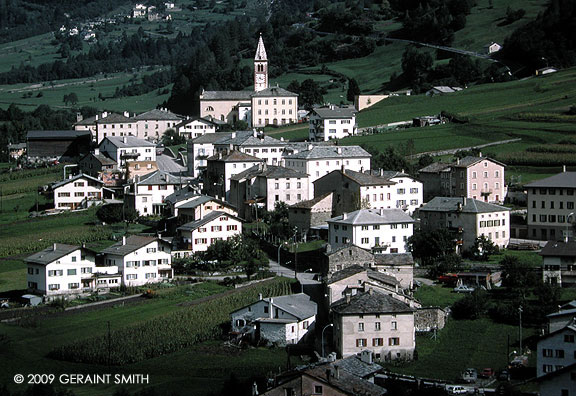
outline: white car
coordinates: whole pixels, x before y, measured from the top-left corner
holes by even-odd
[[[456,385],[449,385],[447,386],[446,387],[446,391],[448,394],[455,395],[462,394],[466,394],[468,393],[467,389],[462,386]]]
[[[454,292],[459,293],[472,293],[475,289],[472,287],[464,285],[459,285],[453,289]]]

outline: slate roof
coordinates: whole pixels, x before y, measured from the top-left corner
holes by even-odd
[[[185,224],[177,228],[177,230],[186,231],[193,231],[213,221],[221,216],[231,217],[239,221],[242,220],[237,217],[226,212],[218,211],[212,211],[200,219]]]
[[[182,188],[177,190],[173,193],[165,197],[164,201],[170,203],[174,204],[178,202],[192,198],[196,196],[200,196],[200,194],[188,186]]]
[[[132,136],[126,136],[122,137],[118,136],[108,136],[103,139],[106,139],[115,146],[119,148],[142,147],[156,147],[156,144],[149,141]],[[100,142],[100,147],[102,144]]]
[[[279,166],[269,165],[262,166],[260,165],[256,165],[242,172],[231,177],[230,179],[239,181],[243,179],[249,179],[254,178],[260,176],[268,178],[307,178],[308,176],[306,173],[300,172],[293,169]]]
[[[286,143],[272,137],[252,131],[238,131],[228,137],[221,140],[216,143],[219,144],[224,145],[245,146],[282,146],[286,145]],[[258,136],[253,136],[256,134]]]
[[[204,195],[199,195],[197,198],[191,201],[185,203],[180,206],[179,205],[179,209],[191,209],[196,207],[204,203],[211,202],[215,202],[219,204],[233,209],[236,210],[236,208],[228,203],[219,199],[210,196]]]
[[[92,181],[103,185],[104,183],[103,181],[88,175],[81,173],[71,178],[60,181],[55,183],[51,185],[52,189],[54,189],[70,183],[77,180],[85,178]]]
[[[257,92],[255,92],[250,96],[255,98],[262,97],[296,97],[299,95],[298,94],[291,92],[279,87],[269,87]]]
[[[335,302],[331,305],[331,309],[335,312],[342,315],[355,314],[369,314],[392,313],[407,313],[416,311],[407,304],[388,295],[377,291],[371,291],[351,296],[349,304],[346,298],[341,299]]]
[[[536,188],[543,187],[541,188],[555,187],[576,188],[576,172],[564,172],[536,181],[525,185],[525,187],[530,188]]]
[[[341,270],[333,273],[328,282],[328,284],[332,284],[340,281],[362,272],[367,271],[365,270],[367,269],[360,265],[352,265]]]
[[[348,395],[377,396],[381,396],[387,394],[387,390],[355,375],[345,369],[339,371],[338,379],[335,375],[335,366],[339,366],[341,362],[335,362],[328,365],[319,365],[309,369],[305,370],[303,374],[317,379],[329,385]]]
[[[379,372],[383,369],[379,364],[373,363],[367,363],[362,361],[360,357],[356,355],[353,355],[335,362],[334,361],[334,365],[338,366],[342,370],[344,370],[353,375],[357,377],[364,378],[371,376]]]
[[[224,154],[220,157],[220,154],[216,154],[206,159],[209,161],[211,160],[215,162],[216,160],[226,162],[244,162],[255,161],[262,162],[266,160],[235,150],[233,150],[228,153]]]
[[[317,304],[311,300],[309,296],[303,293],[299,293],[297,294],[280,296],[274,297],[264,298],[264,301],[270,302],[271,299],[273,305],[291,314],[300,320],[305,319],[317,314]]]
[[[187,183],[191,178],[187,177],[176,176],[162,170],[158,170],[153,172],[142,177],[140,181],[135,184],[142,185],[170,185],[183,184]]]
[[[576,257],[576,241],[570,241],[566,242],[562,241],[549,241],[541,251],[539,254],[542,256],[549,256],[572,257]]]
[[[332,192],[328,192],[312,199],[298,202],[290,206],[291,208],[300,209],[311,209],[317,204],[329,196],[333,194]]]
[[[312,110],[319,116],[324,119],[344,119],[353,118],[357,112],[356,108],[353,106],[326,106],[322,107],[317,107]]]
[[[204,91],[201,96],[201,100],[233,100],[244,101],[242,100],[250,101],[253,91]]]
[[[453,212],[458,210],[460,204],[462,207],[461,213],[488,213],[495,212],[510,211],[510,209],[502,206],[477,200],[470,198],[466,198],[464,203],[464,199],[461,197],[435,197],[419,209],[420,211]]]
[[[26,263],[27,262],[38,264],[45,265],[49,264],[81,248],[80,246],[65,244],[57,243],[52,246],[41,251],[33,254],[25,259]]]
[[[359,172],[348,169],[344,169],[344,171],[340,170],[336,170],[333,172],[341,172],[345,176],[349,178],[357,183],[362,186],[385,185],[395,185],[396,183],[392,181],[385,177],[368,173]]]
[[[566,309],[564,310],[546,315],[546,317],[551,318],[565,316],[575,316],[576,314],[576,309]]]
[[[95,124],[96,118],[96,116],[92,116],[83,119],[79,121],[72,125],[91,125]]]
[[[372,155],[359,146],[313,146],[311,149],[298,152],[285,157],[287,160],[292,159],[305,159],[309,160],[313,159],[336,158],[352,158],[359,157],[363,158],[368,157],[369,159]]]
[[[94,119],[93,123],[97,124],[101,124],[122,123],[128,123],[132,120],[130,118],[125,116],[122,114],[114,113],[109,114],[104,118],[100,118],[97,120]]]
[[[458,161],[458,162],[450,164],[454,167],[468,167],[480,162],[484,160],[487,160],[503,166],[505,166],[506,165],[502,163],[493,159],[486,157],[485,157],[466,156]]]
[[[169,111],[167,110],[153,109],[151,110],[132,117],[133,120],[158,120],[175,121],[180,121],[183,117]]]
[[[376,264],[385,265],[413,265],[414,261],[413,257],[411,253],[394,253],[392,254],[375,254],[374,258]]]
[[[450,170],[452,164],[439,162],[435,162],[421,169],[417,172],[422,173],[437,173],[443,171]]]
[[[71,130],[32,130],[28,131],[26,136],[27,140],[33,139],[36,140],[46,140],[69,139],[73,139],[84,136],[91,136],[90,131],[86,130],[81,131]]]
[[[228,139],[232,134],[231,132],[214,132],[216,133],[211,133],[205,134],[196,138],[188,141],[193,144],[197,144],[216,143],[222,140]]]
[[[219,125],[208,119],[203,118],[199,117],[185,119],[179,123],[175,125],[175,128],[178,128],[194,122],[194,121],[198,121],[202,123],[209,124],[215,126]]]
[[[124,245],[122,240],[109,247],[101,251],[100,253],[117,255],[124,256],[133,252],[157,240],[162,241],[162,240],[156,237],[133,235],[126,238],[126,242]]]
[[[384,284],[393,285],[395,286],[400,284],[400,283],[396,277],[383,273],[369,269],[367,274],[369,279],[371,279],[379,282]]]
[[[93,157],[102,165],[114,165],[118,164],[114,160],[107,156],[102,153],[98,154],[90,153],[84,156],[81,160],[82,160],[88,157]]]
[[[345,214],[346,218],[342,215],[331,218],[328,222],[343,224],[360,225],[383,224],[406,223],[414,223],[414,220],[410,216],[400,209],[362,209]]]

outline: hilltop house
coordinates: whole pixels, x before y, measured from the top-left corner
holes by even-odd
[[[207,251],[208,247],[218,240],[226,240],[242,233],[242,220],[239,218],[229,213],[221,211],[212,211],[197,220],[192,221],[177,228],[178,234],[184,246],[182,250],[186,250],[194,252]]]
[[[334,139],[342,139],[356,134],[356,114],[357,110],[352,106],[341,105],[341,106],[330,105],[328,106],[313,108],[309,115],[309,141],[326,141]]]
[[[113,198],[114,192],[104,186],[104,182],[88,175],[80,174],[68,179],[52,184],[51,189],[53,193],[55,209],[62,210],[72,210],[80,208],[85,208],[102,202],[103,198]]]
[[[299,293],[299,294],[262,298],[247,306],[234,311],[230,314],[233,334],[250,336],[254,341],[263,340],[279,345],[294,344],[299,343],[310,332],[314,331],[317,310],[317,306],[307,294]]]
[[[188,183],[188,178],[173,175],[163,171],[159,170],[149,174],[134,182],[130,187],[130,191],[126,193],[125,200],[129,206],[133,208],[141,215],[162,214],[166,205],[165,198],[172,194],[177,190],[181,188]]]

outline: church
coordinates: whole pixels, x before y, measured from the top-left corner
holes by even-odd
[[[253,127],[263,127],[267,125],[283,125],[297,122],[298,102],[298,95],[276,86],[270,88],[268,77],[268,60],[262,36],[260,35],[254,61],[254,91],[204,91],[200,96],[200,117],[205,118],[210,116],[214,119],[233,124],[239,120],[243,120]]]

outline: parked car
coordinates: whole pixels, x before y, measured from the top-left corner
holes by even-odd
[[[472,287],[465,285],[459,285],[453,289],[454,292],[459,293],[472,293],[475,289]]]
[[[463,380],[468,383],[475,383],[478,377],[477,370],[473,368],[467,368],[462,374],[462,380]]]
[[[484,368],[481,372],[480,376],[484,378],[490,378],[494,376],[494,370],[491,368]]]
[[[449,385],[447,386],[446,387],[446,391],[448,394],[455,395],[462,394],[466,394],[468,393],[467,389],[462,386],[456,385]]]

